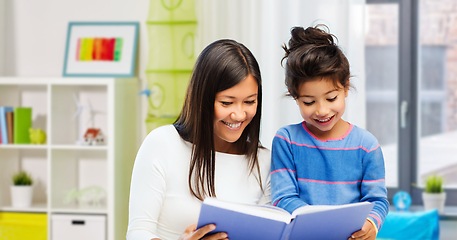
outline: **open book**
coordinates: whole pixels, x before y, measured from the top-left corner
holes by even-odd
[[[247,205],[219,200],[215,198],[208,198],[203,201],[200,213],[197,228],[212,223],[216,224],[216,229],[210,233],[222,232],[226,232],[230,240],[246,239],[279,240],[312,239],[312,240],[327,239],[347,239],[355,232],[361,229],[375,203],[363,202],[341,205],[311,205],[302,207],[297,209],[291,214],[280,208],[273,206]]]

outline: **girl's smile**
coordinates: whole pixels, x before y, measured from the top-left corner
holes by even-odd
[[[331,123],[335,116],[335,115],[332,116],[327,118],[321,119],[315,119],[315,121],[319,124],[323,126],[327,125]]]

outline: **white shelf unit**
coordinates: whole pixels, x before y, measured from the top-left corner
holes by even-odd
[[[32,107],[32,128],[40,128],[46,132],[47,142],[43,145],[15,144],[0,144],[0,211],[9,212],[47,213],[48,218],[48,239],[51,239],[51,215],[56,214],[71,214],[102,215],[106,216],[106,240],[125,239],[128,220],[128,201],[131,172],[138,147],[137,139],[138,93],[138,80],[134,78],[34,78],[0,77],[0,106],[25,107]],[[11,206],[10,193],[11,175],[21,169],[30,172],[34,180],[34,192],[32,206],[28,208],[16,208]],[[73,189],[79,190],[91,186],[101,186],[106,193],[100,205],[86,204],[79,204],[74,200],[69,203],[64,203],[67,193]],[[97,146],[77,145],[80,124],[82,129],[90,127],[100,128],[105,136],[105,144]],[[74,116],[77,109],[74,97],[75,95],[82,106],[91,106],[81,111],[81,124]]]

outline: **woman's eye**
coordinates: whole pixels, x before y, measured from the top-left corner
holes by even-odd
[[[227,102],[221,101],[221,104],[225,106],[231,105],[233,103],[231,102]]]
[[[307,106],[309,106],[313,104],[315,102],[313,101],[311,102],[302,102]]]
[[[246,104],[251,104],[251,105],[256,103],[256,100],[251,100],[253,101],[245,101]]]
[[[327,99],[327,100],[331,102],[335,101],[337,98],[337,96],[333,97],[335,98]]]

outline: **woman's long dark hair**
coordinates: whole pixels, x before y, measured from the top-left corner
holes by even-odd
[[[287,59],[285,67],[286,73],[285,83],[291,96],[295,99],[299,97],[299,87],[305,82],[309,81],[320,80],[324,78],[332,80],[335,87],[338,88],[342,87],[346,89],[350,86],[349,82],[350,74],[350,67],[347,59],[335,42],[336,38],[333,34],[328,33],[328,28],[324,25],[319,25],[305,29],[302,27],[294,27],[291,31],[291,37],[289,41],[289,48],[284,44],[285,55],[282,60]],[[327,32],[320,28],[321,27],[327,30]]]
[[[174,124],[180,135],[184,140],[193,143],[188,182],[191,193],[201,201],[207,196],[215,196],[215,157],[214,134],[213,128],[214,124],[214,106],[216,93],[229,89],[242,81],[250,74],[256,79],[258,85],[257,102],[257,111],[251,122],[247,125],[239,139],[234,143],[239,154],[245,154],[248,161],[248,165],[251,174],[256,170],[256,177],[263,191],[257,154],[261,145],[259,139],[262,99],[262,86],[259,66],[253,55],[244,45],[233,40],[224,39],[213,42],[203,50],[196,61],[187,91],[183,108],[180,115]]]

